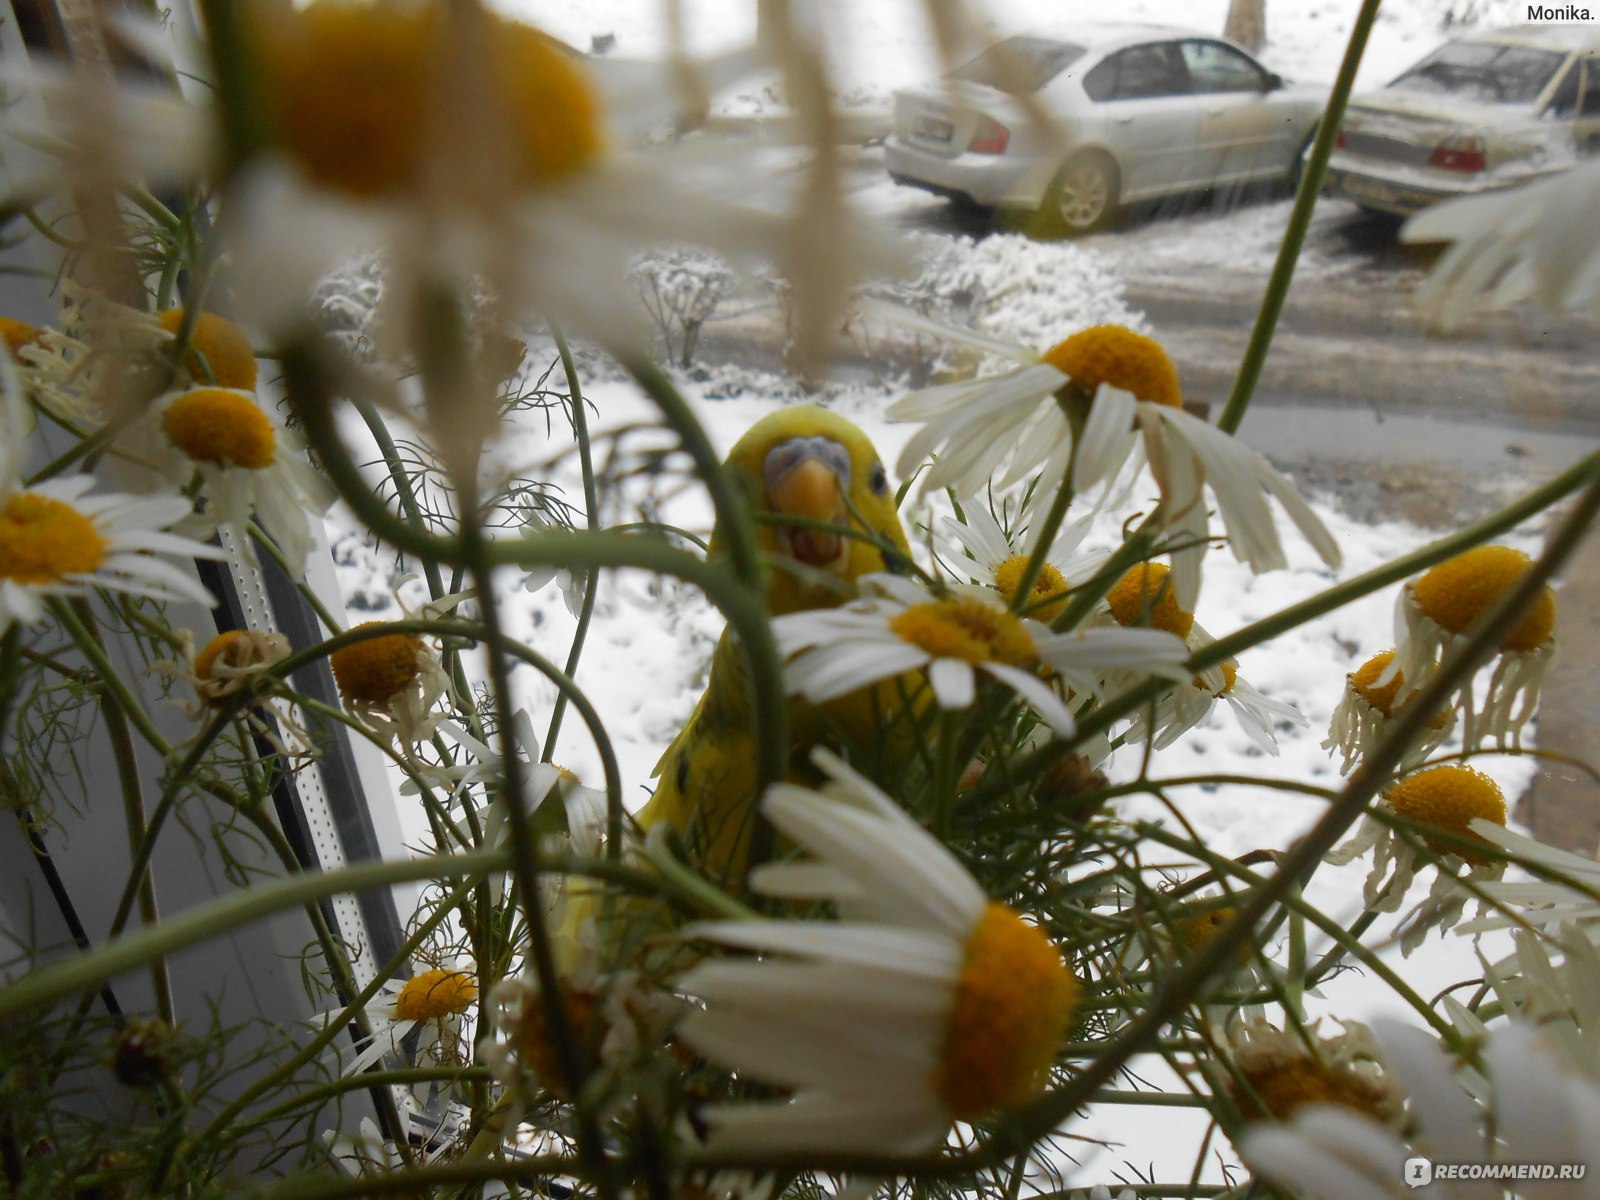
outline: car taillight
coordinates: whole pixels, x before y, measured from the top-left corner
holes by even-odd
[[[990,118],[980,114],[975,132],[968,146],[970,152],[984,154],[1003,154],[1008,147],[1010,133],[1007,128]]]
[[[1467,173],[1482,172],[1486,167],[1486,149],[1483,139],[1476,137],[1456,139],[1442,143],[1435,148],[1430,158],[1430,166],[1441,169]]]

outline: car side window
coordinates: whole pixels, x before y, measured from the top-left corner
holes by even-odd
[[[1587,58],[1581,65],[1584,70],[1584,83],[1580,111],[1583,117],[1600,117],[1600,56]],[[1575,67],[1574,74],[1578,73]]]
[[[1570,119],[1576,112],[1579,104],[1582,69],[1582,62],[1573,62],[1563,75],[1545,109],[1545,115],[1557,119]]]
[[[1241,52],[1221,42],[1190,40],[1181,43],[1181,51],[1194,91],[1198,93],[1263,92],[1267,87],[1267,73]]]
[[[1135,46],[1109,57],[1089,72],[1084,79],[1084,88],[1091,99],[1097,102],[1188,94],[1190,90],[1188,72],[1175,44],[1167,42]]]

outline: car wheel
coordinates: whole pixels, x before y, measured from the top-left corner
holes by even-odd
[[[1053,223],[1069,235],[1083,234],[1108,227],[1113,222],[1118,210],[1119,182],[1116,164],[1108,155],[1100,152],[1088,152],[1072,158],[1063,166],[1053,182],[1047,197],[1046,210]]]

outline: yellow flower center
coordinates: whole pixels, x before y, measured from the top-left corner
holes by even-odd
[[[1507,810],[1502,790],[1492,779],[1472,768],[1456,764],[1448,764],[1420,772],[1401,780],[1383,793],[1383,800],[1395,814],[1419,823],[1435,826],[1457,836],[1482,843],[1483,839],[1470,829],[1470,821],[1479,818],[1504,826],[1507,818]],[[1481,865],[1490,861],[1488,857],[1442,839],[1425,838],[1425,843],[1438,853],[1458,855],[1469,863]]]
[[[290,649],[288,640],[280,634],[264,634],[253,630],[237,629],[222,632],[209,641],[195,656],[194,671],[198,690],[208,703],[219,705],[231,694],[243,686],[246,679],[239,673],[264,667],[286,657]]]
[[[1387,1123],[1393,1110],[1390,1090],[1379,1081],[1355,1071],[1331,1068],[1306,1055],[1271,1062],[1256,1069],[1240,1068],[1240,1072],[1250,1089],[1235,1088],[1233,1097],[1247,1123],[1263,1120],[1262,1109],[1277,1121],[1289,1121],[1303,1107],[1313,1104],[1334,1104],[1358,1111]]]
[[[1223,685],[1212,694],[1218,697],[1224,697],[1231,691],[1237,681],[1237,668],[1233,663],[1223,662],[1219,668],[1223,677]],[[1193,686],[1200,689],[1207,689],[1208,685],[1203,677],[1199,675],[1192,677]]]
[[[257,364],[249,339],[236,323],[214,314],[202,312],[196,320],[184,361],[184,368],[197,384],[254,391],[257,380]],[[167,332],[176,335],[184,322],[183,308],[171,308],[160,313],[157,318],[159,325]]]
[[[1229,923],[1235,916],[1236,910],[1231,907],[1221,907],[1181,917],[1174,922],[1174,932],[1185,949],[1192,953],[1202,950],[1222,927]]]
[[[162,414],[162,425],[170,440],[190,458],[196,461],[255,470],[264,469],[272,464],[276,447],[276,434],[269,419],[248,392],[220,387],[202,387],[190,390],[171,403]]]
[[[1479,546],[1434,567],[1411,585],[1413,599],[1425,614],[1446,631],[1460,635],[1516,585],[1531,567],[1531,561],[1525,553],[1506,546]],[[1547,584],[1511,631],[1501,641],[1502,649],[1527,652],[1545,645],[1553,634],[1556,612],[1554,592]]]
[[[1180,608],[1169,580],[1170,569],[1163,564],[1145,563],[1131,568],[1108,593],[1107,602],[1115,619],[1124,626],[1148,623],[1152,627],[1186,638],[1192,629],[1195,615]]]
[[[1071,1021],[1080,986],[1042,930],[1021,920],[1013,910],[991,902],[969,939],[934,1086],[957,1119],[969,1120],[996,1110],[1019,1106],[1043,1088],[1049,1068]]]
[[[1107,324],[1089,327],[1074,334],[1044,353],[1043,360],[1070,378],[1076,387],[1091,395],[1103,383],[1132,393],[1137,399],[1181,408],[1182,396],[1175,366],[1160,344],[1153,339],[1120,325]]]
[[[477,999],[478,989],[474,977],[468,973],[444,968],[435,968],[423,972],[406,981],[395,1001],[396,1020],[434,1020],[463,1013]]]
[[[13,357],[25,346],[34,342],[42,331],[35,326],[7,317],[0,317],[0,337],[8,347]]]
[[[378,704],[387,702],[418,679],[423,643],[422,637],[405,633],[393,633],[368,638],[342,647],[328,657],[340,692],[347,702]],[[353,628],[357,630],[380,627],[383,622],[367,622]]]
[[[521,1018],[515,1033],[515,1044],[521,1062],[545,1087],[559,1098],[567,1099],[566,1080],[546,1016],[545,1001],[535,994],[525,1001]],[[592,992],[577,990],[562,982],[559,991],[573,1045],[583,1058],[585,1051],[597,1044],[598,997]]]
[[[1404,683],[1403,675],[1397,671],[1389,682],[1380,687],[1375,684],[1392,662],[1396,652],[1391,649],[1373,656],[1348,677],[1350,687],[1373,708],[1386,717],[1394,716],[1396,696]]]
[[[263,99],[274,137],[311,177],[326,187],[369,200],[386,197],[418,183],[430,139],[475,132],[437,129],[441,88],[461,86],[459,80],[444,80],[440,48],[447,36],[448,4],[374,5],[320,0],[303,8],[274,10],[259,29]],[[499,112],[492,114],[511,137],[515,156],[505,166],[515,184],[526,186],[551,183],[584,168],[602,149],[597,100],[580,65],[548,36],[528,26],[486,14],[493,27],[485,40],[484,80]]]
[[[1050,621],[1063,610],[1069,586],[1059,570],[1046,562],[1041,568],[1030,591],[1027,607],[1029,615],[1041,621]],[[1017,591],[1028,561],[1028,556],[1018,555],[1006,559],[995,571],[995,585],[1009,604],[1014,603]]]
[[[93,522],[67,503],[36,493],[21,492],[12,496],[0,511],[0,579],[21,584],[50,583],[69,575],[94,572],[104,560],[108,544]]]
[[[890,630],[904,640],[920,647],[936,657],[961,659],[969,663],[994,662],[1009,665],[1022,665],[1035,658],[1035,648],[1031,636],[1016,616],[980,601],[963,599],[947,599],[913,605],[890,621]]]

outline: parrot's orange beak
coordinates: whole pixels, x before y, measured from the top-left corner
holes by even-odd
[[[793,438],[770,451],[764,463],[769,506],[775,515],[846,527],[850,524],[845,498],[850,466],[848,451],[830,438]],[[780,521],[776,528],[780,547],[790,557],[813,568],[844,574],[849,564],[849,541],[838,532],[801,525],[786,525]]]

